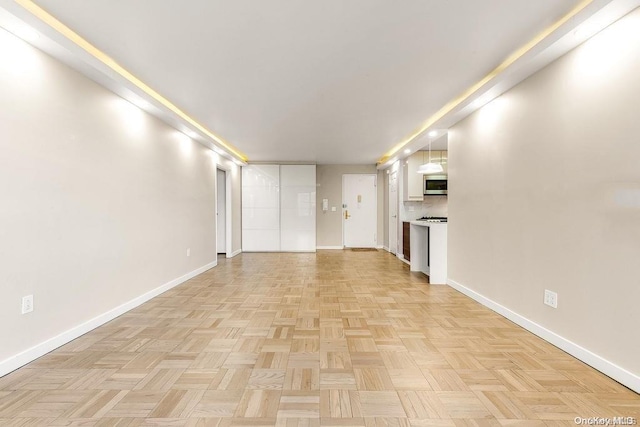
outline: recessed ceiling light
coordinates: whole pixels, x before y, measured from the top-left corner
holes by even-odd
[[[433,137],[437,136],[438,132],[434,130],[433,130],[428,133],[428,136],[433,138]]]
[[[411,150],[407,148],[407,149],[404,150],[405,155],[406,154],[408,154],[412,151]]]

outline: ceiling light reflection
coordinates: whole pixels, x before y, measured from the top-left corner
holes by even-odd
[[[615,23],[601,31],[581,45],[576,51],[574,63],[577,81],[590,85],[597,83],[604,83],[611,80],[617,72],[627,69],[626,63],[637,57],[637,47],[640,42],[640,16],[635,14]]]
[[[146,116],[144,111],[136,105],[122,98],[117,97],[115,100],[114,105],[127,130],[132,133],[137,135],[144,131],[146,124]]]
[[[37,50],[19,38],[14,34],[7,31],[3,31],[0,27],[0,50],[2,53],[0,56],[0,72],[6,70],[17,78],[24,79],[29,77],[36,71],[40,69]]]
[[[12,30],[11,31],[13,34],[27,42],[32,43],[36,41],[40,38],[40,34],[32,28],[27,26],[19,26]]]

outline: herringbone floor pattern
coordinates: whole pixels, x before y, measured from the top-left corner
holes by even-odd
[[[191,426],[345,426],[574,425],[575,416],[629,416],[640,418],[640,396],[450,288],[427,285],[424,276],[411,274],[406,265],[385,252],[320,251],[316,254],[244,254],[230,260],[221,259],[219,266],[164,294],[0,380],[0,426],[76,425],[81,426],[129,426],[152,425]]]

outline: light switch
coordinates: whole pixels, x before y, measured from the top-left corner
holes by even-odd
[[[331,207],[331,211],[334,212],[336,212],[336,207]]]
[[[327,200],[326,198],[322,200],[322,209],[323,211],[327,211],[328,209],[328,198]]]

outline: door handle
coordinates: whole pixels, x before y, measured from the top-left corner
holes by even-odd
[[[397,218],[397,215],[392,215],[392,218]]]
[[[352,216],[348,214],[348,210],[345,210],[344,217],[346,219],[348,219]]]

